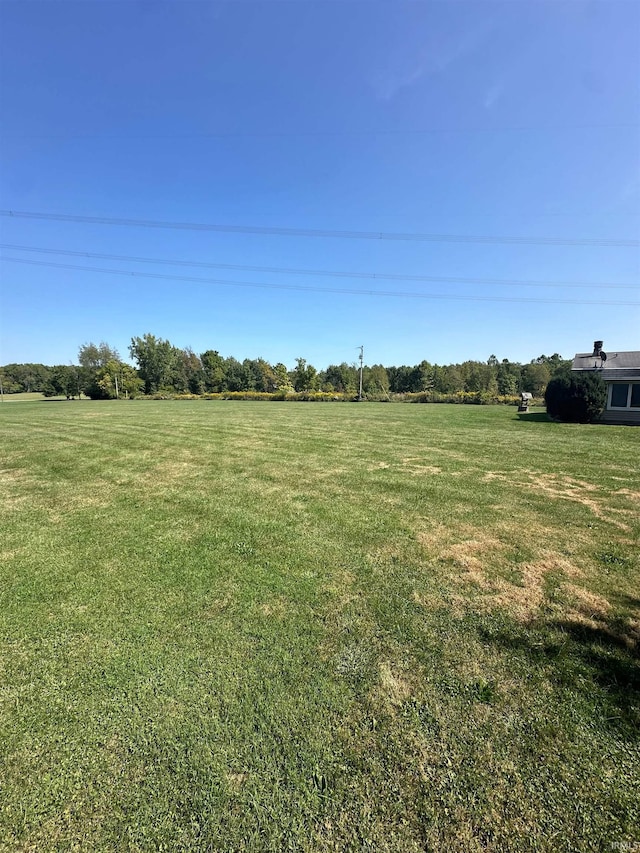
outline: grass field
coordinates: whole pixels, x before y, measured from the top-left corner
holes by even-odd
[[[2,596],[0,830],[4,850],[375,851],[575,851],[640,850],[640,430],[627,427],[558,425],[536,412],[520,420],[512,408],[433,405],[77,401],[0,406],[0,564]]]
[[[2,403],[29,402],[33,402],[44,401],[45,399],[44,395],[40,392],[19,392],[21,393],[4,394],[2,398]],[[54,398],[57,399],[64,399],[62,398]]]
[[[5,393],[2,397],[2,403],[44,402],[51,402],[66,401],[66,396],[57,396],[47,397],[41,392],[21,392],[9,394]],[[83,396],[82,399],[86,401],[88,398]]]

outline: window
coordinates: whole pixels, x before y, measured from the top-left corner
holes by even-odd
[[[611,385],[609,404],[609,408],[621,409],[632,408],[640,408],[640,384],[632,383],[617,383]]]
[[[616,384],[612,385],[610,406],[616,408],[626,408],[628,395],[629,386],[626,382],[625,384]]]

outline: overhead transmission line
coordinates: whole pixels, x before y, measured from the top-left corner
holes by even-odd
[[[453,301],[477,301],[561,304],[640,307],[640,302],[607,300],[547,299],[528,297],[511,297],[447,294],[442,294],[337,288],[269,283],[263,283],[196,277],[170,275],[128,270],[119,270],[87,266],[82,266],[30,259],[0,256],[0,260],[8,262],[68,270],[159,280],[188,282],[202,284],[211,284],[235,287],[265,289],[276,289],[301,292],[314,292],[366,296],[377,296],[399,298],[411,298]]]
[[[208,132],[180,133],[160,133],[88,132],[76,133],[70,132],[54,133],[23,133],[1,132],[0,138],[9,139],[56,139],[117,140],[171,140],[180,141],[237,138],[270,138],[397,137],[415,137],[437,135],[459,134],[565,132],[591,130],[637,130],[640,126],[637,122],[605,123],[591,123],[555,125],[530,125],[458,126],[423,128],[361,129],[330,128],[311,130],[294,129],[288,130],[221,130]]]
[[[551,287],[610,289],[623,289],[636,290],[640,288],[640,284],[619,284],[588,282],[579,282],[509,279],[480,278],[413,275],[409,274],[357,272],[231,264],[112,254],[29,246],[17,244],[0,243],[0,249],[85,258],[194,268],[219,269],[248,272],[326,277],[456,284],[474,284],[504,286]]]
[[[21,219],[33,219],[103,225],[229,233],[247,233],[273,236],[354,239],[435,243],[541,245],[629,248],[640,248],[640,239],[603,238],[575,238],[541,237],[536,238],[478,235],[468,235],[347,230],[313,229],[174,222],[126,218],[102,217],[7,210],[0,210],[0,216]]]

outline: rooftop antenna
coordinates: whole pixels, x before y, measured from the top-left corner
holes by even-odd
[[[363,355],[364,349],[363,345],[357,347],[360,349],[359,362],[360,360],[359,375],[359,389],[358,400],[359,402],[363,400]]]

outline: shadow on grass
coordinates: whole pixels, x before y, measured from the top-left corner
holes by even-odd
[[[611,602],[620,608],[631,611],[638,611],[640,614],[640,598],[623,593],[611,593],[609,596]]]
[[[617,734],[632,742],[640,742],[640,640],[637,632],[630,620],[616,617],[594,619],[586,612],[577,619],[560,619],[535,623],[529,626],[500,626],[495,630],[487,626],[480,630],[481,639],[504,650],[523,655],[532,667],[544,668],[558,687],[580,696],[595,705],[603,727],[615,728]],[[640,603],[636,598],[626,597],[629,608],[635,609]]]
[[[526,413],[517,413],[517,419],[521,421],[528,422],[534,422],[538,423],[542,422],[550,424],[554,423],[548,416],[546,412],[530,412]]]

